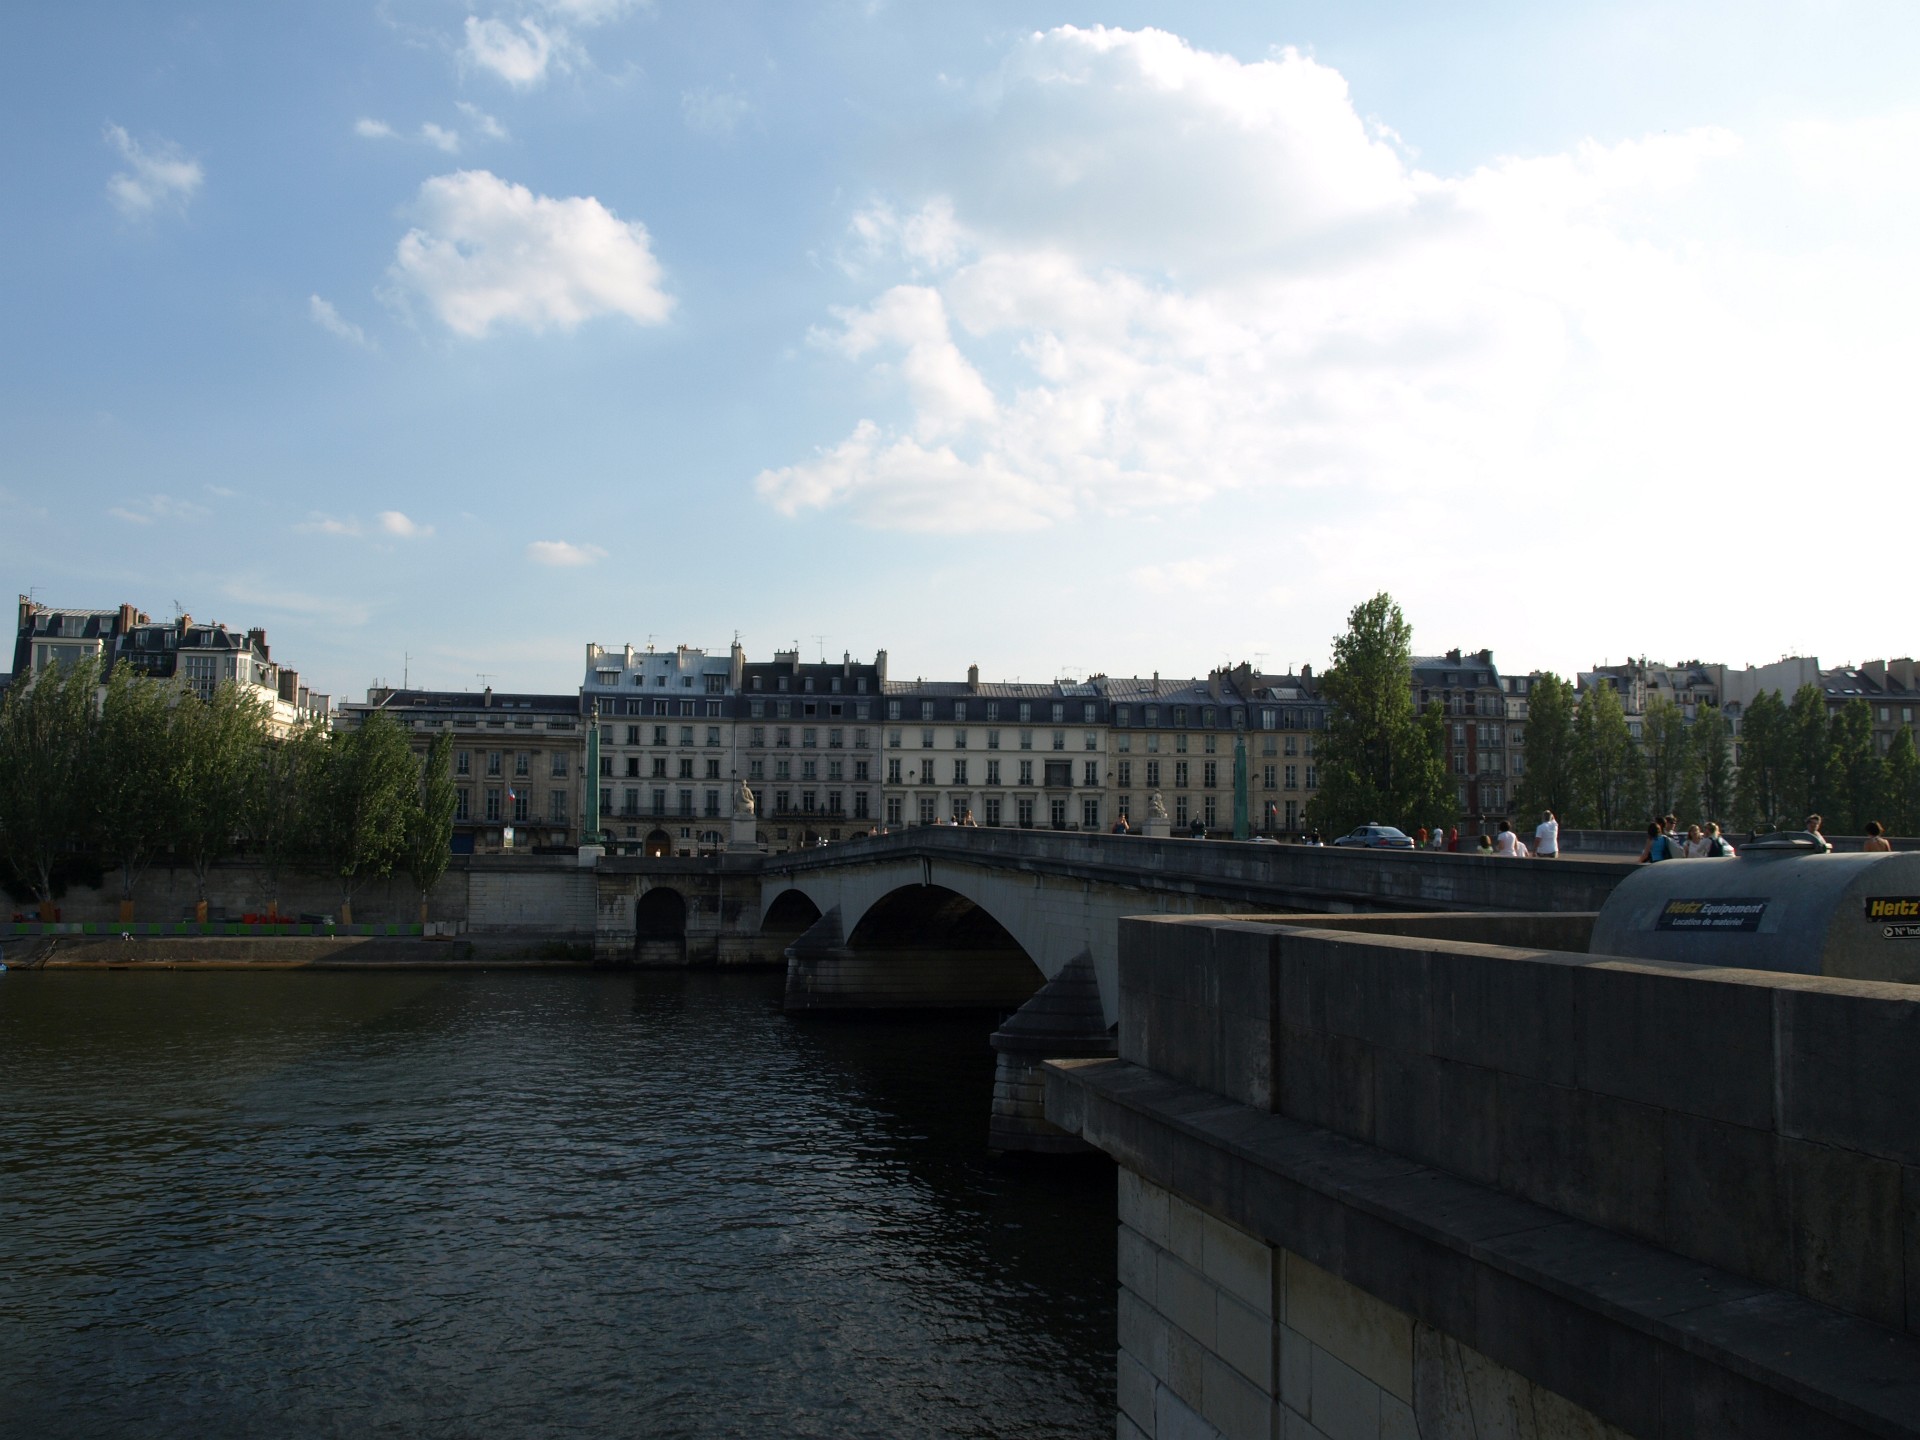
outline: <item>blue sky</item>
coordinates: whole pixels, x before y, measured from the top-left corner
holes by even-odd
[[[1503,667],[1571,669],[1632,654],[1759,663],[1796,651],[1834,662],[1912,652],[1912,623],[1898,596],[1915,511],[1913,408],[1920,8],[1905,3],[1361,4],[688,3],[684,0],[388,0],[384,3],[39,6],[13,18],[0,252],[0,568],[41,599],[266,625],[279,658],[341,695],[374,681],[571,689],[585,642],[890,652],[895,675],[1191,673],[1238,659],[1321,664],[1350,607],[1383,587],[1402,600],[1422,649],[1492,646]]]

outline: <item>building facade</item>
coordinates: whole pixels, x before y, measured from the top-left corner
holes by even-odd
[[[887,658],[882,650],[871,664],[853,661],[849,653],[839,662],[802,662],[797,651],[776,651],[771,662],[745,662],[736,707],[737,749],[745,767],[739,773],[754,798],[758,841],[769,850],[784,851],[839,840],[875,827],[883,813],[880,761],[881,719]]]
[[[1455,649],[1438,656],[1414,657],[1412,682],[1416,709],[1424,712],[1430,705],[1439,704],[1446,714],[1448,765],[1454,778],[1462,828],[1488,832],[1509,816],[1514,769],[1508,741],[1508,694],[1489,649],[1467,653]]]

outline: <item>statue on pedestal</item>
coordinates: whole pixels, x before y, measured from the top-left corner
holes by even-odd
[[[744,781],[737,778],[734,799],[734,812],[736,816],[755,817],[757,813],[755,800],[751,791]]]
[[[1157,790],[1151,792],[1149,800],[1149,812],[1151,818],[1162,820],[1168,819],[1168,813],[1161,792]]]

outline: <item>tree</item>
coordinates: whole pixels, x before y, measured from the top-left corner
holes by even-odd
[[[419,773],[404,732],[384,712],[374,711],[356,728],[332,731],[320,752],[311,787],[310,833],[317,867],[338,881],[340,897],[340,922],[351,924],[353,892],[368,875],[388,876],[405,843],[408,811],[419,785]]]
[[[178,824],[171,709],[177,703],[194,703],[175,686],[161,680],[138,675],[125,663],[115,666],[108,677],[99,715],[95,799],[98,810],[97,831],[103,853],[120,867],[122,879],[121,920],[131,920],[134,886],[153,856],[174,838]]]
[[[1351,611],[1348,631],[1334,641],[1332,665],[1322,678],[1322,691],[1329,703],[1328,733],[1321,750],[1318,793],[1308,804],[1308,825],[1336,833],[1370,822],[1415,824],[1429,816],[1453,813],[1454,797],[1444,763],[1444,731],[1415,715],[1412,696],[1411,628],[1389,595],[1382,593]]]
[[[1884,770],[1887,813],[1880,818],[1892,833],[1907,836],[1920,835],[1920,753],[1916,748],[1911,729],[1902,726],[1895,734],[1885,760]]]
[[[1570,821],[1578,807],[1576,783],[1575,700],[1573,686],[1552,673],[1545,673],[1530,688],[1525,732],[1525,771],[1515,790],[1515,811],[1522,816],[1537,816],[1548,809],[1564,820]]]
[[[1621,829],[1635,823],[1644,812],[1644,768],[1638,747],[1634,744],[1617,692],[1602,681],[1589,688],[1581,700],[1575,727],[1578,756],[1579,793],[1582,799],[1581,821],[1603,829]]]
[[[173,762],[176,849],[195,877],[198,912],[202,920],[208,896],[208,874],[215,861],[230,853],[244,826],[248,799],[266,736],[266,703],[225,681],[203,701],[186,694],[171,710],[168,734]]]
[[[1687,720],[1680,706],[1663,696],[1654,696],[1648,703],[1642,726],[1642,745],[1646,763],[1648,796],[1653,814],[1687,816],[1696,809],[1693,781],[1692,739]]]
[[[408,809],[402,855],[403,865],[419,892],[420,921],[424,927],[428,914],[428,892],[446,871],[450,858],[456,795],[451,773],[453,742],[451,734],[443,732],[433,738],[423,759],[417,792]]]
[[[87,843],[95,790],[96,698],[100,672],[98,661],[88,656],[68,666],[51,666],[35,674],[18,676],[0,701],[0,843],[12,870],[31,890],[45,918],[51,918],[56,869],[68,854]]]
[[[1873,746],[1871,705],[1856,697],[1831,716],[1828,725],[1829,751],[1825,766],[1828,782],[1828,802],[1835,814],[1825,828],[1831,833],[1860,834],[1868,820],[1877,819],[1884,806],[1884,767]]]
[[[262,745],[250,780],[245,811],[247,845],[261,865],[267,915],[278,915],[281,883],[288,868],[308,858],[311,846],[308,818],[315,781],[327,741],[326,727],[314,720]]]
[[[1816,685],[1804,684],[1796,691],[1788,712],[1789,764],[1785,777],[1784,800],[1796,823],[1805,817],[1831,808],[1828,763],[1830,754],[1829,721],[1824,695]]]
[[[1788,803],[1785,793],[1786,775],[1792,761],[1791,723],[1785,703],[1772,691],[1763,691],[1750,702],[1741,721],[1736,800],[1736,812],[1741,827],[1755,832],[1777,830]]]
[[[1715,707],[1705,706],[1698,712],[1693,729],[1694,784],[1703,819],[1731,823],[1734,794],[1730,726],[1725,716]]]

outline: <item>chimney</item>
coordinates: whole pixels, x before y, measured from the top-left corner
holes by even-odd
[[[271,658],[267,642],[266,631],[260,627],[249,628],[247,633],[250,646],[258,651],[262,658]]]
[[[973,664],[968,667],[967,678],[969,692],[977,692],[979,687],[979,668],[977,664]]]
[[[279,698],[284,702],[293,703],[297,700],[299,691],[298,672],[290,670],[283,669],[279,672],[278,689]]]
[[[484,688],[483,697],[483,707],[491,707],[493,703],[493,693],[491,685]]]
[[[875,663],[876,679],[883,686],[887,677],[887,667],[888,653],[885,649],[877,650]]]

